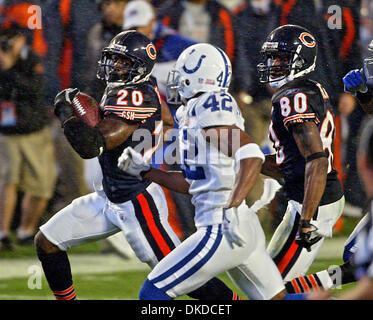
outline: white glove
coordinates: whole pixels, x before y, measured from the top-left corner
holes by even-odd
[[[123,152],[121,156],[118,159],[118,166],[119,168],[127,173],[132,176],[142,179],[141,173],[147,171],[151,170],[151,166],[147,163],[146,163],[141,154],[130,147],[127,147]]]
[[[224,208],[223,211],[223,221],[222,225],[223,229],[223,234],[228,242],[229,246],[233,249],[234,248],[234,244],[240,247],[242,247],[245,243],[245,242],[242,237],[242,236],[238,230],[238,226],[239,222],[238,217],[238,209],[235,207],[233,207],[228,209]]]

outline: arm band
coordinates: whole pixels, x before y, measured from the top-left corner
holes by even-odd
[[[306,158],[306,162],[309,162],[319,158],[326,157],[327,159],[327,154],[324,152],[319,152],[312,154]]]
[[[249,143],[241,147],[236,151],[235,156],[235,160],[237,164],[241,159],[252,158],[258,158],[262,159],[263,163],[265,161],[265,157],[263,153],[257,144],[253,143]]]
[[[83,122],[75,118],[73,118],[65,123],[64,128],[64,133],[67,139],[75,151],[79,154],[81,158],[85,159],[89,159],[94,158],[102,154],[105,150],[105,139],[103,135],[98,128],[89,126]]]

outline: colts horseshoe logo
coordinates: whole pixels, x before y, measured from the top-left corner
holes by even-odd
[[[197,65],[192,69],[187,69],[185,65],[183,67],[183,71],[188,74],[190,74],[196,72],[200,67],[203,59],[206,58],[206,55],[201,55],[201,57],[200,57]]]
[[[315,39],[314,38],[311,34],[307,32],[304,32],[300,34],[299,38],[302,43],[306,46],[311,48],[315,47],[316,43]],[[307,37],[308,39],[305,38]]]

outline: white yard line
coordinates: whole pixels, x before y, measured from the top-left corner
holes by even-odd
[[[146,264],[140,262],[136,257],[126,260],[121,258],[114,254],[70,254],[69,258],[71,265],[73,274],[102,274],[115,272],[141,270],[151,270]],[[15,278],[28,278],[32,272],[35,272],[35,266],[41,267],[39,260],[36,258],[6,259],[0,259],[0,280]],[[333,239],[326,239],[317,257],[321,259],[330,258],[342,258],[345,239],[343,238],[337,238]]]

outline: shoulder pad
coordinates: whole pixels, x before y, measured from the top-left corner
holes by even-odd
[[[319,90],[314,81],[303,79],[298,79],[300,80],[295,80],[290,82],[284,86],[277,92],[273,95],[272,100],[272,102],[277,102],[281,97],[286,96],[290,98],[295,96],[294,95],[300,92],[302,92],[307,95],[317,95],[319,94]]]

